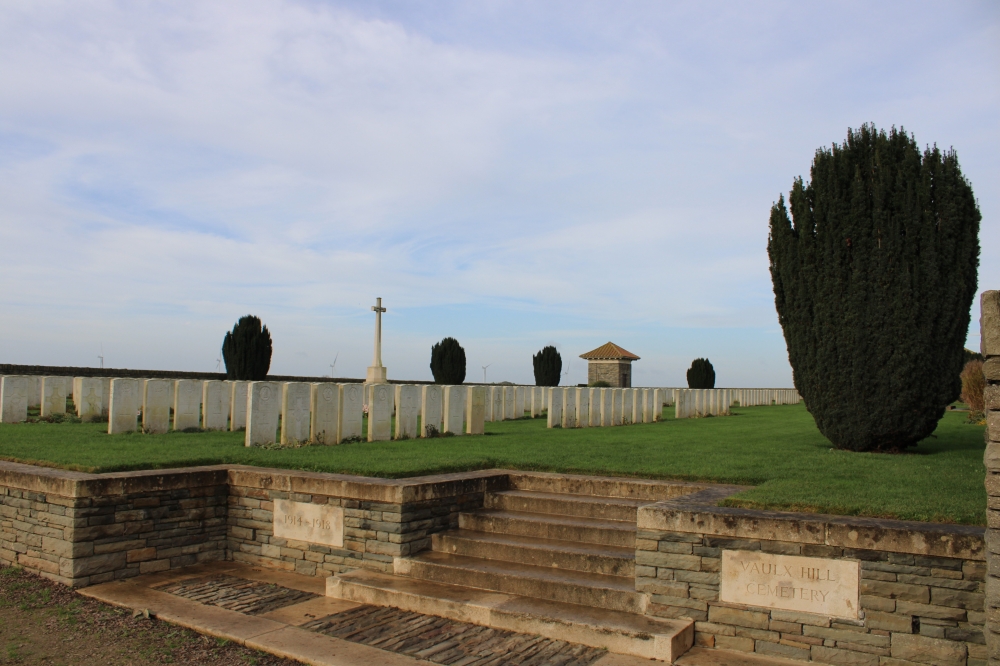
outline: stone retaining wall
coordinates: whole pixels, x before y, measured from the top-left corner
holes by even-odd
[[[650,594],[649,615],[694,618],[697,645],[831,664],[906,666],[911,664],[970,665],[986,664],[987,652],[983,633],[986,566],[983,528],[829,516],[815,516],[691,505],[683,500],[642,507],[639,512],[636,563],[636,589]],[[723,602],[719,600],[722,550],[747,551],[860,561],[860,620],[837,620],[827,616]]]

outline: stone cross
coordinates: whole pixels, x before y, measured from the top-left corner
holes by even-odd
[[[366,380],[366,384],[372,384],[387,383],[387,376],[386,369],[382,366],[381,351],[381,315],[388,310],[382,306],[382,299],[378,296],[376,305],[370,307],[376,314],[374,351],[373,366],[369,367]]]

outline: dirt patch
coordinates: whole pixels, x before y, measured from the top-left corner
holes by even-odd
[[[0,569],[0,664],[35,664],[77,666],[113,666],[137,664],[196,664],[210,666],[297,666],[296,662],[249,649],[227,641],[210,637],[157,620],[133,616],[133,612],[105,604],[79,595],[69,588],[16,568]]]

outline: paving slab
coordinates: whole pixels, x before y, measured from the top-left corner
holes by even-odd
[[[265,613],[259,616],[287,624],[291,626],[299,626],[315,619],[344,612],[356,608],[359,604],[352,602],[324,596],[301,603]]]
[[[430,666],[431,662],[414,658],[352,642],[336,639],[291,626],[284,626],[282,629],[264,634],[246,641],[245,646],[316,666],[408,666],[425,665]]]

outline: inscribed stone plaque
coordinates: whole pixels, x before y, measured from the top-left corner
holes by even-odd
[[[108,434],[117,434],[136,431],[140,400],[138,394],[138,381],[133,379],[116,378],[111,381],[110,402],[110,409]]]
[[[577,388],[563,388],[561,426],[564,428],[576,428],[576,398]]]
[[[299,502],[277,499],[274,501],[273,520],[273,531],[275,537],[324,545],[339,548],[343,547],[344,537],[343,508],[334,506]]]
[[[30,378],[22,376],[4,376],[0,381],[0,422],[7,423],[24,422],[27,418],[27,413],[29,388],[34,388]]]
[[[491,417],[491,421],[501,421],[503,418],[503,386],[492,386],[490,389],[490,394],[491,408],[490,413]]]
[[[576,421],[577,427],[590,427],[590,398],[591,390],[588,388],[578,388],[576,392]]]
[[[517,386],[515,388],[515,406],[514,408],[515,418],[520,419],[524,418],[526,403],[526,396],[528,388],[529,387]]]
[[[858,619],[860,566],[858,561],[769,554],[757,551],[742,551],[724,550],[722,554],[720,600],[725,602],[811,613],[825,616]]]
[[[102,416],[104,400],[103,396],[104,384],[102,378],[80,378],[79,387],[79,391],[80,395],[76,403],[78,416],[85,421],[99,420]]]
[[[47,377],[41,378],[41,386],[42,400],[40,410],[41,416],[50,416],[54,414],[66,414],[66,389],[64,377]]]
[[[426,437],[432,434],[440,433],[442,425],[443,407],[442,391],[440,386],[426,385],[421,388],[421,416],[420,437]]]
[[[515,386],[503,386],[503,420],[510,420],[516,418],[515,409]]]

